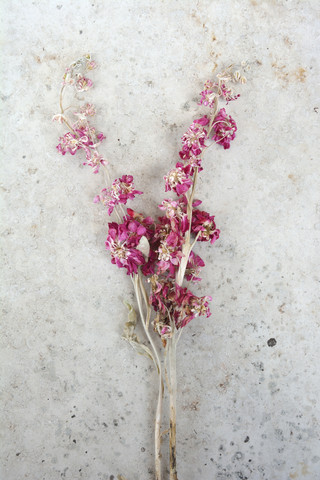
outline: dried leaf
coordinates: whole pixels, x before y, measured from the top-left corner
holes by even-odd
[[[146,260],[148,259],[150,251],[150,245],[148,239],[144,236],[142,236],[136,248],[138,250],[143,254]]]
[[[153,355],[151,351],[147,346],[140,342],[139,338],[134,332],[137,322],[137,315],[132,305],[127,302],[124,302],[128,309],[128,320],[125,324],[122,337],[124,339],[132,346],[137,353],[151,359],[155,364],[157,366]]]

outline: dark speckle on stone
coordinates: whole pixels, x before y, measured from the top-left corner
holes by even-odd
[[[145,448],[143,447],[141,447],[141,452],[145,452]]]
[[[118,426],[118,421],[119,420],[115,419],[113,421],[114,426]]]
[[[83,32],[81,29],[79,32],[80,36]]]
[[[267,345],[270,347],[274,347],[277,343],[276,339],[275,338],[271,338],[267,341]]]
[[[110,480],[114,480],[115,476],[114,478],[114,475],[110,475]]]
[[[244,439],[244,443],[245,443],[249,442],[249,438],[250,440],[249,436],[246,436],[245,441]]]
[[[71,418],[75,418],[76,415],[72,415]]]
[[[76,443],[76,439],[73,439],[73,443],[77,444]]]
[[[237,478],[241,480],[246,480],[249,478],[246,476],[240,471],[241,472],[236,472]]]
[[[22,452],[19,452],[15,454],[17,455],[15,456],[19,456],[21,453]]]
[[[62,7],[62,5],[57,5],[56,7],[59,11]]]

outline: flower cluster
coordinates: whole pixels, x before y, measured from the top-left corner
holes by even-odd
[[[179,329],[186,326],[193,318],[205,314],[208,318],[211,314],[208,302],[213,299],[209,296],[205,296],[199,297],[193,294],[188,288],[179,286],[170,279],[159,278],[158,275],[153,275],[150,279],[151,289],[150,302],[157,314],[154,323],[155,330],[160,334],[163,339],[170,338],[173,328]]]
[[[59,138],[60,143],[57,146],[58,151],[63,155],[67,153],[74,155],[78,150],[82,149],[85,151],[86,161],[82,164],[91,166],[93,170],[93,173],[98,173],[101,165],[106,165],[107,161],[99,153],[97,149],[101,142],[106,138],[102,132],[97,132],[95,128],[89,122],[88,117],[93,117],[95,114],[95,108],[92,104],[88,103],[82,106],[81,106],[78,112],[74,112],[74,114],[78,119],[71,127],[71,131],[67,132],[64,136]],[[53,117],[53,119],[61,123],[66,122],[66,117],[62,114],[58,114]]]
[[[237,131],[237,127],[235,122],[233,118],[229,115],[227,115],[225,109],[223,107],[215,118],[215,121],[213,127],[214,134],[212,138],[215,142],[220,144],[226,149],[230,148],[230,143],[235,137],[235,132]]]
[[[102,140],[106,138],[102,132],[97,132],[95,128],[91,126],[86,118],[85,113],[82,113],[82,117],[72,125],[72,131],[67,132],[64,136],[59,138],[60,142],[57,147],[58,151],[63,155],[67,153],[74,155],[78,150],[82,149],[85,151],[86,161],[82,164],[91,166],[93,169],[93,173],[98,173],[100,165],[103,165],[107,163],[105,159],[98,153],[97,148],[100,144]]]
[[[202,201],[193,199],[197,176],[203,169],[203,154],[212,141],[228,150],[231,141],[235,138],[237,127],[233,118],[227,114],[225,108],[218,109],[218,100],[223,99],[226,103],[239,97],[234,93],[229,83],[243,81],[243,77],[229,68],[216,76],[215,81],[207,81],[201,94],[199,104],[208,107],[207,112],[193,121],[181,138],[182,145],[179,154],[180,159],[172,169],[164,176],[166,192],[172,191],[178,196],[172,199],[166,198],[158,205],[163,214],[154,220],[128,208],[126,214],[121,206],[143,193],[135,189],[132,175],[125,175],[106,185],[94,199],[94,203],[102,203],[106,208],[109,216],[116,210],[119,223],[110,222],[105,247],[110,251],[112,263],[126,270],[128,275],[134,276],[141,273],[147,278],[151,285],[150,304],[157,313],[153,323],[155,329],[163,339],[170,337],[174,328],[182,328],[198,315],[210,315],[208,304],[210,296],[198,297],[182,284],[184,279],[189,282],[199,282],[201,271],[205,264],[201,257],[192,251],[197,241],[214,243],[219,237],[220,232],[216,225],[214,216],[198,208]],[[61,105],[61,113],[55,116],[55,120],[68,125],[70,130],[61,138],[57,148],[62,155],[68,153],[74,155],[79,150],[84,150],[86,158],[84,163],[92,167],[94,173],[98,173],[101,165],[107,170],[107,162],[99,152],[97,148],[105,137],[102,132],[98,132],[89,122],[95,114],[95,108],[91,103],[87,103],[74,112],[78,121],[69,123]],[[86,76],[86,72],[96,67],[95,62],[87,55],[68,67],[63,78],[62,92],[68,86],[74,86],[77,91],[87,91],[92,85],[92,81]]]
[[[83,57],[66,68],[65,73],[63,77],[62,83],[63,87],[68,86],[74,86],[77,91],[81,92],[89,90],[93,85],[92,80],[86,77],[85,74],[87,71],[92,70],[97,66],[95,61],[91,60],[91,56],[88,54]]]
[[[133,175],[124,175],[120,178],[114,180],[111,186],[102,190],[100,195],[97,195],[94,199],[95,203],[101,202],[105,206],[108,208],[108,214],[111,215],[116,205],[122,204],[126,204],[129,199],[134,199],[136,195],[141,195],[143,192],[134,189],[133,182]]]
[[[108,234],[106,242],[106,249],[110,250],[111,256],[111,262],[121,268],[126,268],[128,275],[136,274],[138,271],[138,267],[144,265],[146,262],[145,256],[140,245],[142,237],[147,240],[151,233],[150,226],[154,221],[149,217],[144,218],[144,217],[131,210],[130,210],[123,223],[119,224],[114,222],[108,223]]]
[[[242,82],[246,79],[229,67],[212,81],[207,81],[201,94],[199,104],[207,108],[200,118],[194,120],[181,138],[182,144],[176,164],[165,176],[165,192],[172,192],[177,197],[164,199],[158,206],[161,213],[155,220],[128,207],[125,211],[123,206],[143,192],[135,189],[132,175],[123,175],[111,182],[108,163],[97,150],[105,136],[91,125],[91,119],[95,114],[95,107],[90,103],[83,104],[75,113],[76,121],[69,120],[63,107],[63,95],[66,88],[74,88],[76,92],[86,92],[94,85],[86,73],[97,66],[88,54],[66,68],[60,92],[60,112],[53,119],[68,126],[68,132],[61,136],[57,148],[62,155],[68,154],[75,155],[79,150],[84,152],[86,159],[84,164],[92,167],[94,173],[103,172],[106,185],[94,199],[94,203],[103,203],[109,216],[114,214],[118,220],[109,222],[105,247],[110,253],[112,264],[124,269],[133,282],[142,326],[150,345],[142,344],[134,331],[136,324],[136,313],[130,304],[129,313],[123,336],[138,352],[152,359],[159,374],[159,391],[155,427],[155,471],[157,480],[162,478],[161,456],[162,426],[161,417],[164,380],[162,363],[150,331],[151,326],[160,338],[167,354],[169,373],[166,377],[170,399],[169,439],[170,463],[170,478],[177,478],[176,459],[176,422],[175,401],[177,389],[176,376],[176,348],[182,329],[191,321],[200,316],[210,317],[209,303],[212,299],[210,295],[198,296],[192,292],[186,282],[201,282],[201,271],[205,264],[202,258],[193,251],[198,242],[207,242],[212,244],[219,238],[220,232],[216,225],[214,216],[199,208],[202,202],[195,198],[197,179],[203,168],[203,155],[207,148],[216,144],[228,150],[237,130],[236,123],[224,108],[218,109],[219,101],[229,102],[238,98],[230,86],[231,82]]]

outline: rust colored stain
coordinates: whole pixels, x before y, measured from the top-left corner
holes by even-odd
[[[305,82],[306,78],[306,71],[303,67],[299,67],[296,69],[292,71],[288,71],[286,65],[280,65],[273,61],[272,66],[274,70],[276,77],[284,83],[287,84],[290,82],[298,82],[302,83]]]
[[[295,72],[295,76],[297,80],[298,81],[304,83],[306,79],[306,70],[304,68],[300,67]]]

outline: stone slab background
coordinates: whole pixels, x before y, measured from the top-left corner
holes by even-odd
[[[237,137],[229,151],[217,148],[208,151],[198,193],[207,209],[214,214],[222,236],[214,246],[201,245],[198,250],[207,263],[199,293],[213,295],[212,317],[194,320],[187,328],[179,346],[178,470],[180,480],[261,480],[320,479],[319,417],[319,236],[320,232],[319,165],[319,3],[315,0],[172,1],[26,0],[2,0],[2,43],[2,215],[1,237],[3,252],[1,363],[2,407],[2,479],[7,480],[69,479],[114,480],[120,472],[129,480],[153,479],[152,421],[154,412],[156,374],[145,358],[138,357],[120,338],[127,311],[122,302],[132,298],[132,287],[124,272],[111,265],[105,247],[107,215],[91,201],[101,187],[101,177],[93,175],[78,157],[60,157],[55,148],[61,131],[50,119],[58,110],[59,83],[65,67],[84,53],[90,51],[100,66],[93,74],[95,88],[86,95],[98,108],[97,126],[108,136],[101,150],[111,161],[116,176],[132,172],[139,188],[145,191],[144,200],[137,201],[134,207],[154,215],[164,194],[162,177],[176,161],[181,136],[201,110],[196,101],[202,86],[216,68],[245,61],[251,66],[239,100],[228,105],[238,124]]]

